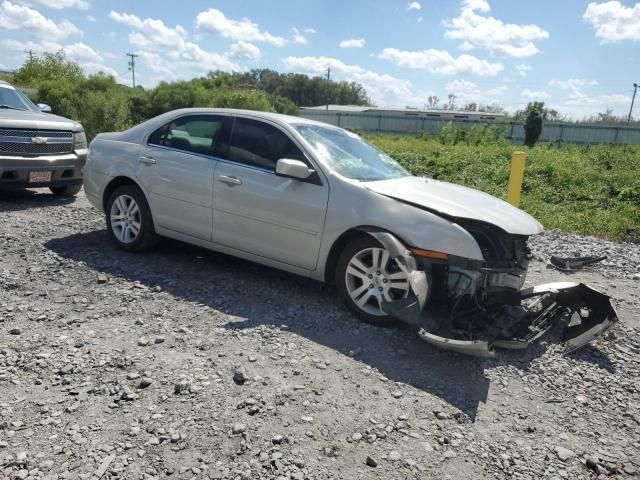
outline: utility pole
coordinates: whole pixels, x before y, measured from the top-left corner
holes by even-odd
[[[636,83],[633,84],[634,88],[634,91],[631,104],[630,110],[629,112],[627,124],[629,124],[631,119],[634,103],[637,91],[639,85]]]
[[[33,59],[34,55],[32,49],[30,49],[24,52],[29,54],[29,61],[31,62]]]
[[[326,97],[326,109],[328,112],[329,108],[329,99],[330,79],[330,68],[328,68],[327,71],[327,78]]]
[[[130,57],[131,57],[131,59],[128,63],[129,65],[129,69],[132,73],[132,78],[133,88],[137,87],[136,86],[135,79],[135,60],[139,55],[131,53],[129,53],[125,54]]]

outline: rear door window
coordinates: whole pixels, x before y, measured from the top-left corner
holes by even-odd
[[[284,158],[301,160],[307,162],[306,158],[302,152],[285,133],[276,127],[261,121],[243,118],[236,118],[228,151],[225,156],[229,160],[243,164],[262,168],[274,171],[277,160]]]
[[[187,116],[181,117],[163,126],[150,135],[148,143],[151,145],[156,145],[175,149],[187,152],[205,155],[211,155],[216,146],[216,142],[222,129],[225,117],[221,116],[201,115]]]

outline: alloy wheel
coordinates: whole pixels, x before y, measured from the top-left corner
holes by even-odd
[[[347,291],[351,299],[358,308],[371,315],[378,316],[388,315],[382,310],[383,299],[389,302],[408,297],[410,287],[407,274],[403,272],[385,249],[376,247],[370,247],[357,252],[351,259],[347,266],[345,276]]]
[[[111,207],[110,216],[111,229],[115,237],[122,243],[129,244],[136,240],[142,228],[142,221],[140,209],[135,200],[130,195],[122,194],[115,199]]]

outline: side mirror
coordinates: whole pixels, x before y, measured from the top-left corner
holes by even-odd
[[[50,106],[46,104],[40,103],[36,105],[40,110],[42,112],[46,113],[50,113],[52,110]]]
[[[303,180],[311,176],[314,172],[314,170],[308,168],[308,166],[303,162],[299,160],[289,159],[279,159],[276,164],[276,169],[275,171],[276,175],[286,177]]]

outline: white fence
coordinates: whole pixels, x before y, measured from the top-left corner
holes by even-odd
[[[504,123],[506,138],[517,144],[522,144],[525,136],[523,121],[509,121],[505,122],[480,119],[447,119],[430,117],[426,115],[392,115],[364,112],[344,112],[313,110],[300,110],[299,116],[346,128],[380,132],[401,133],[414,133],[427,132],[437,136],[442,125],[451,122],[457,125],[471,125],[479,123]],[[575,123],[545,123],[539,141],[545,142],[585,144],[640,144],[640,127],[634,126],[629,127],[625,126]]]

